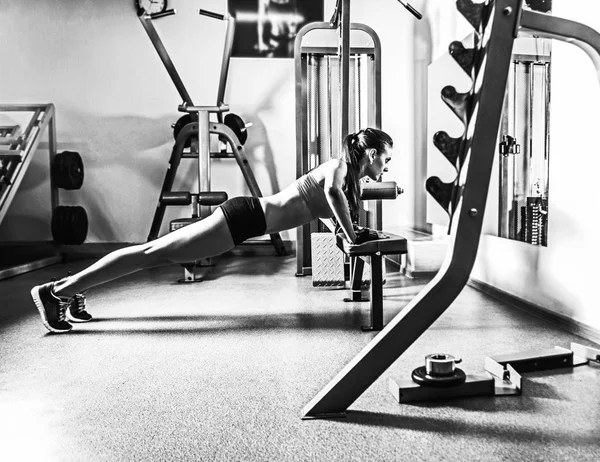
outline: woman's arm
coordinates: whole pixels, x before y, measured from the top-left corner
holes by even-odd
[[[330,206],[340,227],[341,227],[347,239],[350,243],[354,243],[357,237],[352,224],[348,202],[343,191],[343,186],[347,171],[347,167],[346,163],[340,160],[334,160],[329,162],[325,171],[324,190],[326,199]]]

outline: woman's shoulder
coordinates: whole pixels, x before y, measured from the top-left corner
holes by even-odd
[[[346,162],[340,159],[331,159],[325,162],[317,167],[315,170],[319,170],[323,175],[329,174],[337,172],[345,173],[347,171],[347,167]]]

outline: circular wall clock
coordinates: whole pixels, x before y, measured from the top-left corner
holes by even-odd
[[[141,10],[147,14],[154,14],[161,13],[165,11],[167,7],[167,0],[134,0],[135,7],[139,11]]]

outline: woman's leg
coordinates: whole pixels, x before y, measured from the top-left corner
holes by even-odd
[[[204,219],[179,229],[151,242],[132,246],[112,252],[80,272],[65,278],[55,283],[53,287],[53,293],[58,296],[69,297],[95,286],[144,269],[177,263],[184,263],[219,255],[233,248],[234,244],[222,210],[218,207],[213,214]]]

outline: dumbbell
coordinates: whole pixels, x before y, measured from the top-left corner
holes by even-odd
[[[395,199],[405,191],[395,183],[397,182],[390,181],[388,182],[380,182],[368,183],[362,186],[360,200],[374,200]]]

